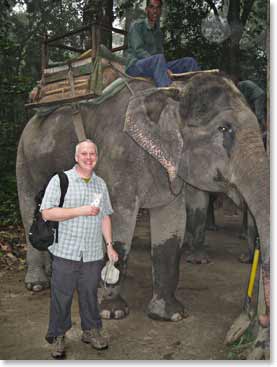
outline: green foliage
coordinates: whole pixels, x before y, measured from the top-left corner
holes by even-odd
[[[241,42],[241,62],[244,66],[242,69],[242,78],[250,78],[260,85],[266,91],[267,59],[266,49],[267,11],[267,1],[260,0],[256,0],[254,4],[246,25]]]
[[[163,23],[163,30],[166,36],[165,43],[165,49],[168,59],[172,59],[186,56],[194,56],[201,65],[203,69],[215,68],[216,65],[219,65],[219,57],[222,46],[215,44],[211,45],[202,35],[201,28],[201,20],[205,18],[208,14],[209,10],[207,6],[203,6],[203,0],[193,0],[185,3],[181,0],[170,0],[166,2],[167,6],[166,16]]]
[[[168,58],[171,59],[186,55],[195,57],[204,69],[218,68],[227,72],[236,71],[241,70],[245,77],[255,79],[259,76],[260,84],[264,85],[266,80],[266,54],[259,44],[259,39],[262,33],[266,28],[266,21],[267,1],[258,0],[254,0],[253,5],[247,19],[246,25],[243,31],[242,38],[236,40],[232,39],[218,44],[210,42],[203,37],[201,29],[201,24],[208,14],[214,14],[208,4],[212,1],[193,0],[186,2],[182,0],[167,0],[166,5],[167,9],[165,18],[163,24],[163,29],[166,35],[165,49]],[[241,0],[232,0],[231,4],[240,9],[240,15],[241,17],[248,2]],[[230,12],[229,17],[234,23],[241,24],[242,20],[237,13],[231,14]],[[213,1],[214,5],[220,10],[222,1]],[[230,65],[233,61],[237,65]],[[232,59],[229,54],[233,54]]]
[[[20,224],[21,220],[19,210],[17,196],[17,192],[15,174],[13,174],[2,176],[0,178],[0,185],[1,189],[0,194],[0,225]]]
[[[133,19],[136,14],[138,18],[143,12],[144,15],[144,11],[142,9],[143,0],[135,0],[137,1],[129,0],[117,0],[113,3],[115,3],[115,14],[117,18],[121,20],[132,13],[132,17]]]
[[[228,353],[227,358],[229,360],[242,360],[246,359],[247,354],[250,347],[253,346],[253,341],[254,343],[255,337],[251,329],[249,327],[242,336],[236,341],[232,344]]]
[[[6,0],[0,12],[0,89],[0,146],[1,150],[0,167],[1,171],[0,182],[0,224],[17,224],[20,220],[17,196],[15,173],[16,151],[20,135],[29,117],[24,105],[28,99],[28,94],[41,77],[41,65],[40,54],[42,37],[46,30],[51,34],[59,34],[79,27],[82,23],[82,6],[84,1],[55,0],[51,1],[39,0]],[[50,54],[53,60],[65,58],[67,52],[62,51]],[[81,40],[72,40],[73,44],[80,44]],[[21,7],[14,7],[21,4]]]

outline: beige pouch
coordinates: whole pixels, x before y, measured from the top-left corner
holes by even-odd
[[[112,261],[108,261],[101,271],[101,278],[104,283],[109,284],[115,284],[118,282],[119,278],[120,271],[115,267],[113,262]]]

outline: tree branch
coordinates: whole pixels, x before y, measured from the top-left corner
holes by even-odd
[[[241,21],[243,25],[244,27],[248,19],[249,15],[250,14],[255,0],[246,0],[244,4],[243,10],[241,18]]]
[[[215,5],[212,0],[205,0],[214,12],[214,13],[217,17],[219,16],[218,11]]]

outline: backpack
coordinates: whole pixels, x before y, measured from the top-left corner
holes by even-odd
[[[58,230],[59,222],[55,221],[45,221],[42,217],[42,213],[40,212],[40,208],[41,204],[46,188],[48,184],[35,196],[36,206],[34,213],[32,224],[30,228],[28,236],[31,244],[34,248],[40,251],[44,251],[55,242],[58,243]],[[59,172],[58,175],[60,182],[61,195],[59,204],[59,208],[63,206],[65,195],[67,191],[69,182],[67,175],[63,172]]]

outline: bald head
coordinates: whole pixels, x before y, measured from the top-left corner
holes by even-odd
[[[92,140],[88,139],[87,139],[83,141],[82,141],[76,145],[75,152],[75,159],[79,152],[80,147],[86,145],[93,145],[96,153],[98,157],[98,149],[96,145]]]

